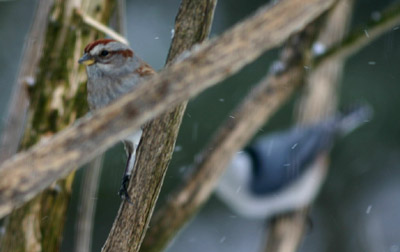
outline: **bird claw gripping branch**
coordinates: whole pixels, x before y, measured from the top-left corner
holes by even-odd
[[[118,194],[121,198],[123,200],[124,200],[130,204],[134,205],[128,193],[128,188],[130,177],[130,175],[124,175],[123,177],[121,186],[119,191]]]

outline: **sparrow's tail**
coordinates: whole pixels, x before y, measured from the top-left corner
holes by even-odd
[[[136,156],[135,154],[136,154],[134,150],[133,152],[129,153],[128,152],[128,156],[125,169],[124,174],[124,175],[129,176],[131,175],[133,170]]]

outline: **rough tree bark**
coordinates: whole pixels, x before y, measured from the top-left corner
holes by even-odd
[[[183,102],[171,110],[166,112],[158,117],[147,123],[143,130],[142,140],[137,152],[137,159],[135,163],[134,173],[131,178],[129,190],[130,195],[135,195],[132,199],[134,207],[124,207],[124,202],[122,203],[119,211],[107,240],[102,251],[138,251],[145,234],[157,199],[159,194],[170,159],[171,159],[177,136],[187,102]],[[184,51],[190,49],[194,44],[202,42],[208,37],[216,4],[216,0],[183,0],[176,18],[175,25],[175,31],[171,46],[167,60],[167,65],[171,62],[180,54]],[[140,173],[149,173],[149,175],[140,175]],[[152,195],[152,198],[145,195]]]
[[[161,251],[176,233],[197,211],[206,200],[212,192],[220,176],[235,153],[241,149],[267,120],[302,82],[304,74],[304,61],[305,53],[310,46],[314,32],[313,26],[309,26],[305,31],[292,37],[287,44],[281,55],[278,68],[272,70],[244,99],[230,115],[232,115],[218,130],[210,142],[203,150],[193,172],[182,187],[178,189],[169,196],[167,202],[155,213],[144,241],[142,251],[149,252]]]
[[[28,110],[28,117],[21,144],[20,149],[25,149],[40,141],[45,141],[52,135],[70,125],[79,117],[84,115],[87,111],[86,107],[85,76],[84,69],[78,66],[77,60],[82,51],[85,44],[96,37],[98,33],[90,31],[87,27],[78,30],[80,20],[74,13],[74,9],[78,8],[104,22],[108,20],[112,9],[112,3],[107,0],[83,0],[81,1],[40,1],[35,19],[42,19],[49,20],[40,27],[43,38],[37,38],[44,41],[42,56],[38,65],[31,73],[34,85],[22,87],[27,88],[30,106]],[[15,252],[22,251],[59,251],[67,206],[69,201],[74,174],[72,173],[65,179],[53,183],[49,189],[38,195],[22,208],[16,210],[6,219],[5,233],[1,241],[0,251],[11,251]],[[43,13],[44,7],[48,5],[49,13]],[[32,169],[26,172],[33,173]],[[23,182],[19,187],[24,187]]]
[[[292,64],[290,56],[294,50],[299,53],[298,58],[307,57],[305,46],[296,51],[295,43],[284,50],[280,64],[288,67],[277,74],[261,82],[252,93],[244,99],[248,100],[236,109],[241,112],[234,114],[232,121],[238,121],[238,126],[231,122],[225,123],[219,130],[217,135],[207,149],[211,150],[203,152],[201,163],[195,168],[196,172],[186,181],[186,185],[173,193],[169,198],[169,202],[154,214],[150,227],[142,246],[141,251],[160,251],[186,221],[201,202],[201,197],[208,192],[215,182],[211,176],[217,176],[220,172],[218,168],[223,162],[223,158],[231,152],[235,145],[244,140],[239,137],[246,138],[247,133],[252,134],[253,127],[257,129],[257,124],[268,119],[273,112],[288,96],[301,79],[303,74],[303,65]],[[354,32],[343,45],[337,39],[334,51],[321,55],[316,55],[317,64],[313,64],[308,59],[306,65],[318,67],[326,60],[343,60],[382,34],[400,23],[399,4],[390,7],[382,13],[382,19],[371,23],[368,27],[371,36],[367,39],[363,30]],[[304,212],[299,211],[295,215],[288,217],[287,221],[282,220],[284,226],[276,226],[277,230],[272,234],[269,252],[279,248],[283,251],[292,251],[298,243],[291,243],[281,239],[282,235],[295,238],[301,236],[304,224]],[[328,48],[336,41],[328,42],[330,37],[325,34],[321,40]],[[329,32],[337,26],[348,20],[344,19],[339,22],[330,22]],[[335,78],[335,72],[328,74],[327,78]],[[255,114],[254,118],[250,119],[244,115]],[[334,32],[333,38],[340,35]],[[321,158],[320,162],[325,163],[325,159]],[[209,161],[214,158],[215,163]],[[200,201],[196,203],[196,197]],[[226,145],[223,141],[227,141]]]
[[[300,124],[308,124],[319,121],[333,113],[336,109],[337,99],[337,88],[342,74],[343,64],[343,60],[330,60],[323,63],[309,73],[303,95],[298,107],[297,120]],[[307,215],[309,214],[309,206],[296,211],[273,218],[268,227],[268,235],[265,250],[267,252],[292,252],[296,251],[301,243],[305,228]],[[344,37],[351,19],[354,0],[340,0],[329,13],[317,39],[317,43],[328,48],[340,42]],[[323,155],[320,159],[321,163],[320,167],[326,175],[329,163],[327,159],[327,155]],[[312,66],[312,61],[307,63]],[[324,182],[320,180],[320,185]]]
[[[58,178],[66,175],[77,167],[83,164],[135,130],[147,121],[164,111],[195,95],[238,71],[265,51],[282,43],[290,34],[303,29],[306,24],[313,20],[333,4],[335,0],[284,0],[272,7],[264,8],[260,10],[253,16],[230,29],[218,38],[204,43],[195,49],[186,57],[182,57],[178,62],[142,83],[137,88],[109,106],[83,118],[67,129],[57,134],[47,141],[38,144],[27,151],[23,152],[4,162],[0,168],[0,176],[4,179],[0,181],[0,217],[10,212],[12,208],[19,206],[47,187]]]
[[[43,144],[39,147],[33,151],[28,152],[28,154],[23,155],[25,154],[20,155],[13,159],[8,161],[8,166],[3,164],[2,168],[13,167],[13,165],[18,164],[18,161],[27,163],[31,160],[36,160],[31,158],[35,157],[35,153],[39,159],[42,158],[41,154],[39,153],[50,153],[56,149],[51,149],[51,147],[58,146],[56,140],[52,139],[54,140],[49,140],[49,145]],[[15,175],[17,183],[11,183],[11,188],[6,186],[2,188],[2,193],[8,191],[5,189],[10,189],[17,188],[17,186],[24,186],[24,183],[19,183],[17,182],[24,181],[24,179],[20,179],[25,177],[26,172],[29,171],[33,173],[38,177],[43,179],[41,176],[46,175],[50,175],[46,173],[45,174],[37,172],[35,167],[27,167],[29,168],[18,173],[18,167],[21,167],[17,165],[15,168],[16,168],[16,172],[14,173],[10,172],[10,170],[6,171],[6,173],[4,174],[12,175],[8,177],[4,177],[4,180],[8,180],[6,179],[13,180]],[[29,199],[39,191],[50,184],[50,182],[61,176],[67,172],[71,170],[71,168],[68,169],[65,170],[67,171],[59,172],[55,172],[52,174],[50,174],[51,179],[47,180],[45,179],[39,182],[44,182],[44,185],[39,186],[33,189],[31,193],[25,200]],[[12,192],[12,197],[7,198],[7,196],[4,202],[2,203],[7,202],[11,199],[12,202],[8,202],[10,203],[6,207],[8,210],[1,212],[3,217],[5,213],[11,209],[9,208],[17,205],[21,203],[19,202],[18,201],[18,193],[14,194],[14,196]],[[113,143],[119,140],[115,139],[112,140],[108,139],[108,143],[103,145],[108,146],[109,146]],[[370,32],[370,37],[371,38],[367,39],[364,38],[364,40],[359,36],[361,43],[373,40],[371,39],[372,37]],[[94,139],[96,135],[91,135],[93,136],[89,136],[89,139]],[[351,50],[356,50],[353,48],[351,48],[352,43],[348,43],[350,44],[350,49],[348,48],[351,52]],[[74,146],[74,144],[70,142],[66,146]],[[62,157],[65,153],[61,152],[63,154],[59,154],[58,158]],[[83,123],[79,124],[78,124],[77,128],[83,125],[84,127]],[[337,49],[335,50],[339,50],[338,56],[341,52],[341,49]],[[83,129],[90,129],[90,127],[85,128],[85,127],[80,128]],[[76,164],[72,162],[72,164],[70,164],[70,167]],[[41,147],[45,151],[41,152],[40,151]],[[328,57],[323,57],[322,60],[323,60],[329,57],[329,54]],[[78,162],[82,163],[85,162],[81,160]],[[343,54],[348,55],[348,51]],[[91,121],[96,122],[96,119]],[[46,167],[46,163],[45,161],[44,166]],[[29,179],[28,178],[25,182],[29,181]],[[382,30],[378,32],[377,33],[383,32],[382,31]],[[90,159],[91,158],[87,158],[86,161]],[[234,69],[237,70],[241,67]],[[51,167],[52,166],[47,166],[47,168]],[[3,198],[4,194],[0,197]],[[357,47],[361,47],[363,45],[361,45]],[[192,92],[191,95],[195,95]],[[184,101],[184,98],[180,99]],[[46,147],[50,147],[50,148],[46,149]],[[245,62],[249,62],[248,58],[247,61]],[[80,149],[78,148],[75,146],[76,149]],[[61,143],[66,143],[61,141]],[[326,8],[329,6],[325,6]],[[52,143],[55,145],[51,145]],[[61,146],[65,146],[65,145],[61,145]],[[189,95],[186,96],[189,97]],[[397,20],[396,23],[398,22]],[[388,27],[384,28],[385,29]],[[375,35],[378,36],[380,35]],[[334,54],[333,57],[335,56]],[[104,149],[106,148],[105,146]],[[22,241],[17,241],[20,242]],[[31,247],[34,248],[36,247]]]

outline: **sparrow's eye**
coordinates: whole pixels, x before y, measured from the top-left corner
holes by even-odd
[[[104,57],[108,55],[110,53],[106,50],[102,50],[100,53],[100,56]]]

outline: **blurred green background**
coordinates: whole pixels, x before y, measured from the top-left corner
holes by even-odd
[[[334,252],[339,251],[400,251],[400,120],[399,116],[400,102],[400,29],[395,28],[372,43],[346,62],[344,75],[340,84],[340,104],[344,106],[352,102],[361,100],[366,101],[373,106],[375,113],[373,120],[336,144],[331,154],[330,173],[312,210],[311,217],[313,226],[308,232],[300,251]],[[266,72],[277,55],[277,51],[270,51],[222,84],[208,90],[190,102],[183,121],[176,148],[164,185],[159,203],[163,201],[166,193],[183,180],[182,176],[214,131],[244,95]],[[264,235],[264,222],[244,219],[235,215],[213,196],[199,214],[176,238],[167,251],[259,251]],[[176,0],[153,1],[149,0],[127,0],[128,38],[135,52],[158,70],[163,67],[169,46],[175,17],[180,1]],[[9,97],[17,72],[24,40],[31,22],[35,1],[30,0],[0,1],[0,111],[3,125]],[[97,204],[93,251],[99,251],[110,229],[120,202],[117,194],[126,156],[120,143],[107,152],[98,197],[94,199]],[[211,36],[216,36],[243,18],[249,15],[266,2],[258,0],[219,0]],[[358,0],[354,9],[352,27],[361,27],[376,13],[394,1]],[[78,171],[69,211],[62,251],[72,251],[78,193],[83,169]],[[264,133],[288,127],[292,124],[294,96],[260,132]]]

